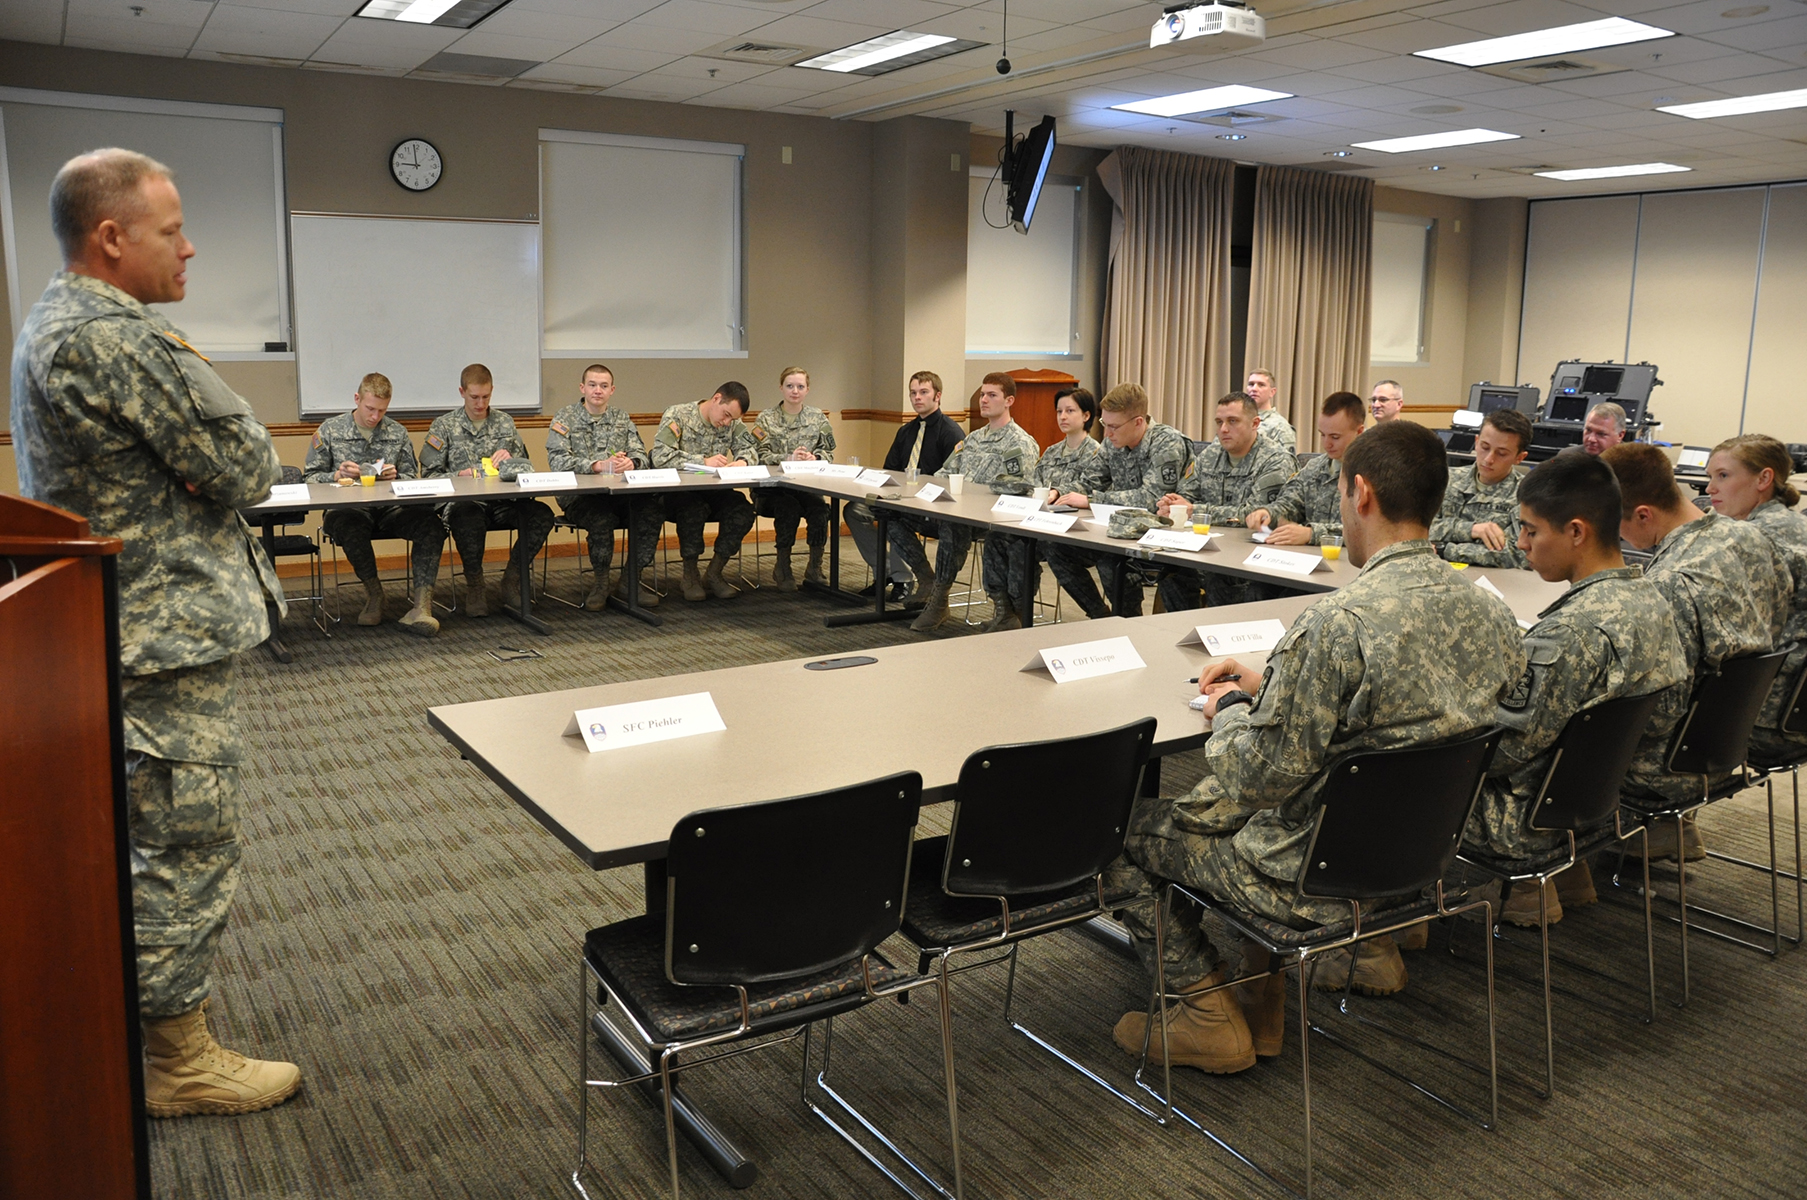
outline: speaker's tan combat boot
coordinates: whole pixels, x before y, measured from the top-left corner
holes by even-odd
[[[413,606],[399,621],[400,626],[412,634],[423,637],[434,637],[439,629],[439,623],[433,614],[433,589],[429,587],[418,587],[414,589]]]
[[[1167,1008],[1168,1049],[1173,1065],[1191,1067],[1205,1072],[1223,1074],[1239,1072],[1257,1063],[1250,1030],[1242,1009],[1229,989],[1199,994],[1225,981],[1225,972],[1221,969],[1179,993],[1182,999]],[[1160,1028],[1148,1029],[1148,1013],[1139,1011],[1124,1015],[1112,1031],[1116,1043],[1130,1055],[1140,1056],[1146,1032],[1150,1064],[1160,1064],[1162,1051]]]
[[[144,1021],[143,1029],[146,1058],[145,1090],[147,1115],[158,1118],[205,1114],[237,1114],[263,1110],[285,1101],[300,1087],[299,1067],[287,1062],[255,1060],[217,1045],[207,1027],[205,1001],[200,1008],[181,1016]]]
[[[1353,967],[1354,978],[1353,990],[1360,994],[1378,996],[1394,994],[1404,989],[1409,978],[1397,944],[1391,936],[1368,939],[1358,944]],[[1319,990],[1342,991],[1349,982],[1351,957],[1348,948],[1330,952],[1317,959],[1311,986]]]

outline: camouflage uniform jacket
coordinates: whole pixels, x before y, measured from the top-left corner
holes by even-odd
[[[1039,445],[1029,433],[1012,420],[1008,420],[1000,427],[987,425],[967,435],[955,448],[941,467],[941,475],[962,474],[973,483],[989,485],[994,493],[1023,495],[1030,491],[1029,479],[1040,456]]]
[[[316,429],[303,469],[306,482],[328,483],[335,479],[340,464],[351,461],[367,468],[379,460],[396,468],[396,478],[406,480],[415,478],[418,472],[415,454],[408,431],[396,421],[385,416],[374,430],[366,430],[358,425],[352,413],[343,413],[327,419]]]
[[[1325,536],[1341,536],[1340,501],[1340,460],[1333,460],[1326,454],[1321,454],[1306,463],[1285,485],[1271,504],[1266,505],[1274,526],[1285,523],[1307,525],[1311,531],[1311,544],[1320,544]]]
[[[1269,505],[1294,473],[1294,456],[1270,441],[1258,436],[1250,450],[1238,461],[1218,442],[1212,442],[1193,459],[1176,493],[1184,496],[1213,523],[1241,522],[1251,510]]]
[[[719,454],[752,465],[758,461],[758,443],[746,423],[738,418],[721,428],[713,426],[703,417],[699,403],[685,403],[668,408],[662,415],[652,449],[652,461],[656,468],[680,468],[686,463],[702,463],[708,458]]]
[[[509,480],[534,469],[527,448],[509,414],[492,408],[482,423],[474,423],[461,407],[437,418],[432,422],[420,453],[420,465],[423,477],[452,476],[474,468],[481,475],[481,460],[504,448],[511,458],[495,466],[501,479]]]
[[[1296,430],[1277,407],[1268,409],[1260,414],[1258,432],[1261,437],[1271,440],[1290,456],[1296,454],[1298,446]]]
[[[1506,478],[1495,484],[1481,483],[1474,465],[1451,470],[1439,517],[1431,524],[1430,535],[1443,559],[1477,566],[1526,568],[1526,559],[1517,546],[1519,523],[1517,492],[1527,472],[1523,467],[1514,467]],[[1489,521],[1499,526],[1505,535],[1506,549],[1495,552],[1473,537],[1473,525]]]
[[[795,417],[788,415],[780,404],[761,412],[750,430],[757,444],[758,463],[770,466],[789,458],[796,449],[806,449],[823,461],[833,462],[836,443],[830,420],[824,410],[804,405]]]
[[[610,459],[617,453],[627,454],[639,470],[648,467],[651,461],[642,439],[629,414],[610,407],[599,414],[592,414],[580,400],[560,410],[549,425],[546,444],[550,471],[571,471],[578,474],[592,473],[592,464]]]
[[[1599,572],[1577,583],[1545,609],[1522,640],[1528,666],[1501,704],[1494,722],[1506,729],[1464,840],[1507,858],[1525,858],[1557,848],[1565,839],[1561,833],[1529,830],[1528,815],[1550,766],[1550,752],[1570,719],[1579,711],[1607,701],[1670,689],[1687,679],[1685,658],[1665,599],[1633,565]]]
[[[1777,730],[1785,714],[1783,710],[1807,660],[1807,517],[1786,507],[1778,500],[1772,499],[1761,504],[1749,514],[1748,521],[1768,538],[1777,557],[1788,570],[1792,581],[1792,593],[1783,632],[1777,644],[1793,643],[1795,647],[1785,662],[1757,722],[1759,728]],[[1799,735],[1786,735],[1798,741]]]
[[[1167,425],[1151,421],[1136,447],[1124,449],[1107,442],[1103,447],[1108,486],[1100,492],[1088,495],[1088,499],[1103,504],[1136,507],[1153,510],[1161,497],[1177,488],[1192,460],[1191,443],[1179,431]]]
[[[1628,790],[1678,800],[1699,795],[1699,776],[1670,775],[1662,770],[1671,733],[1685,712],[1694,686],[1726,658],[1770,650],[1777,642],[1787,617],[1792,581],[1764,535],[1752,524],[1709,513],[1670,532],[1658,544],[1644,575],[1669,602],[1684,653],[1687,674],[1683,683],[1666,693],[1637,752],[1628,776]]]
[[[1205,749],[1211,773],[1186,797],[1175,802],[1174,823],[1187,832],[1233,836],[1236,855],[1270,880],[1289,885],[1299,874],[1329,763],[1344,753],[1422,745],[1491,727],[1498,704],[1525,669],[1518,627],[1509,607],[1448,568],[1425,539],[1388,545],[1368,561],[1356,581],[1305,609],[1271,653],[1254,704],[1234,706],[1217,718]]]
[[[129,677],[206,664],[260,644],[270,633],[265,598],[281,599],[282,590],[261,547],[237,509],[266,499],[282,468],[266,427],[166,320],[111,284],[66,272],[57,274],[25,318],[13,357],[11,425],[21,494],[87,517],[93,534],[124,541],[117,565],[122,672]]]
[[[1088,496],[1108,486],[1109,478],[1103,446],[1088,436],[1070,448],[1064,440],[1055,443],[1039,455],[1030,481],[1038,487],[1051,488],[1061,495],[1076,493]]]

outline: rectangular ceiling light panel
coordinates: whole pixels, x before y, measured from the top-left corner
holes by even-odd
[[[1623,18],[1615,17],[1415,52],[1415,55],[1468,67],[1476,67],[1577,52],[1676,36],[1674,32]]]
[[[1660,107],[1658,111],[1695,119],[1702,119],[1776,111],[1807,106],[1807,88],[1749,96]]]
[[[845,73],[877,75],[977,48],[985,43],[942,35],[900,30],[794,63],[798,67]]]
[[[1391,154],[1519,139],[1519,135],[1484,129],[1468,129],[1363,142],[1351,144],[1356,148],[1369,149]]]
[[[1238,106],[1291,98],[1293,94],[1242,85],[1228,85],[1109,106],[1115,110],[1159,117],[1172,117],[1230,109]]]
[[[370,0],[355,14],[360,17],[434,25],[439,27],[466,29],[471,28],[506,5],[511,0]]]
[[[1579,169],[1542,171],[1533,172],[1538,176],[1565,181],[1576,181],[1669,173],[1688,172],[1691,168],[1662,162]]]

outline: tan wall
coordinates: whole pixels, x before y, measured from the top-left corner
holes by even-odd
[[[1367,381],[1369,387],[1384,377],[1401,383],[1408,407],[1465,405],[1468,386],[1465,368],[1470,279],[1470,247],[1473,231],[1473,201],[1377,186],[1374,201],[1375,211],[1434,218],[1431,251],[1432,260],[1426,304],[1425,359],[1419,364],[1371,363]]]
[[[1516,379],[1524,279],[1528,202],[1522,198],[1481,199],[1473,203],[1470,249],[1469,294],[1464,380],[1467,385],[1483,381],[1507,385],[1532,381]]]

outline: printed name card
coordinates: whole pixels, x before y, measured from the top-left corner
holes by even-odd
[[[310,499],[309,486],[303,482],[298,484],[281,484],[273,485],[266,503],[308,503]]]
[[[1224,623],[1197,627],[1177,644],[1182,646],[1195,645],[1204,647],[1211,656],[1225,656],[1235,653],[1264,653],[1272,650],[1285,633],[1285,625],[1278,619],[1266,619],[1257,621]]]
[[[892,481],[890,476],[886,471],[877,469],[868,469],[862,471],[857,477],[857,481],[867,486],[883,488],[890,485]]]
[[[931,484],[923,484],[918,492],[911,498],[922,501],[931,502],[942,499],[952,499],[945,496],[945,489],[939,485]]]
[[[787,476],[809,475],[821,473],[821,469],[827,465],[819,460],[785,460],[780,463],[781,471]]]
[[[1203,550],[1214,535],[1193,533],[1189,531],[1158,529],[1149,529],[1139,540],[1137,544],[1154,548],[1178,550],[1190,552],[1197,552]]]
[[[722,731],[726,728],[710,694],[706,692],[576,711],[564,733],[565,737],[581,737],[591,753]]]
[[[991,511],[999,516],[1026,516],[1041,510],[1041,500],[1035,496],[1000,495],[994,504]]]
[[[1264,546],[1253,551],[1244,561],[1245,566],[1256,567],[1305,578],[1319,569],[1328,569],[1328,565],[1321,555],[1316,553],[1304,553]]]
[[[1079,518],[1074,513],[1035,512],[1025,517],[1021,525],[1026,528],[1047,532],[1064,533],[1069,531]]]
[[[770,471],[764,464],[738,467],[722,467],[717,470],[718,478],[727,483],[749,483],[771,478]]]
[[[858,479],[863,473],[863,468],[856,464],[842,464],[823,462],[818,464],[817,474],[833,478]]]
[[[575,488],[577,484],[575,472],[526,472],[517,477],[516,482],[524,489],[565,488]]]
[[[1037,657],[1022,669],[1026,672],[1045,671],[1058,683],[1142,669],[1145,665],[1128,637],[1119,637],[1074,644],[1042,650]]]
[[[631,470],[625,472],[624,477],[629,486],[665,485],[678,485],[680,481],[678,469],[673,468],[661,469]]]
[[[391,483],[392,494],[397,497],[450,496],[455,492],[451,478],[438,477],[428,479],[414,480],[398,480]]]
[[[1092,515],[1092,519],[1107,524],[1114,513],[1127,506],[1104,504],[1093,502],[1089,504],[1089,511]]]
[[[1474,580],[1475,585],[1503,601],[1506,599],[1502,592],[1484,575],[1477,575]]]

